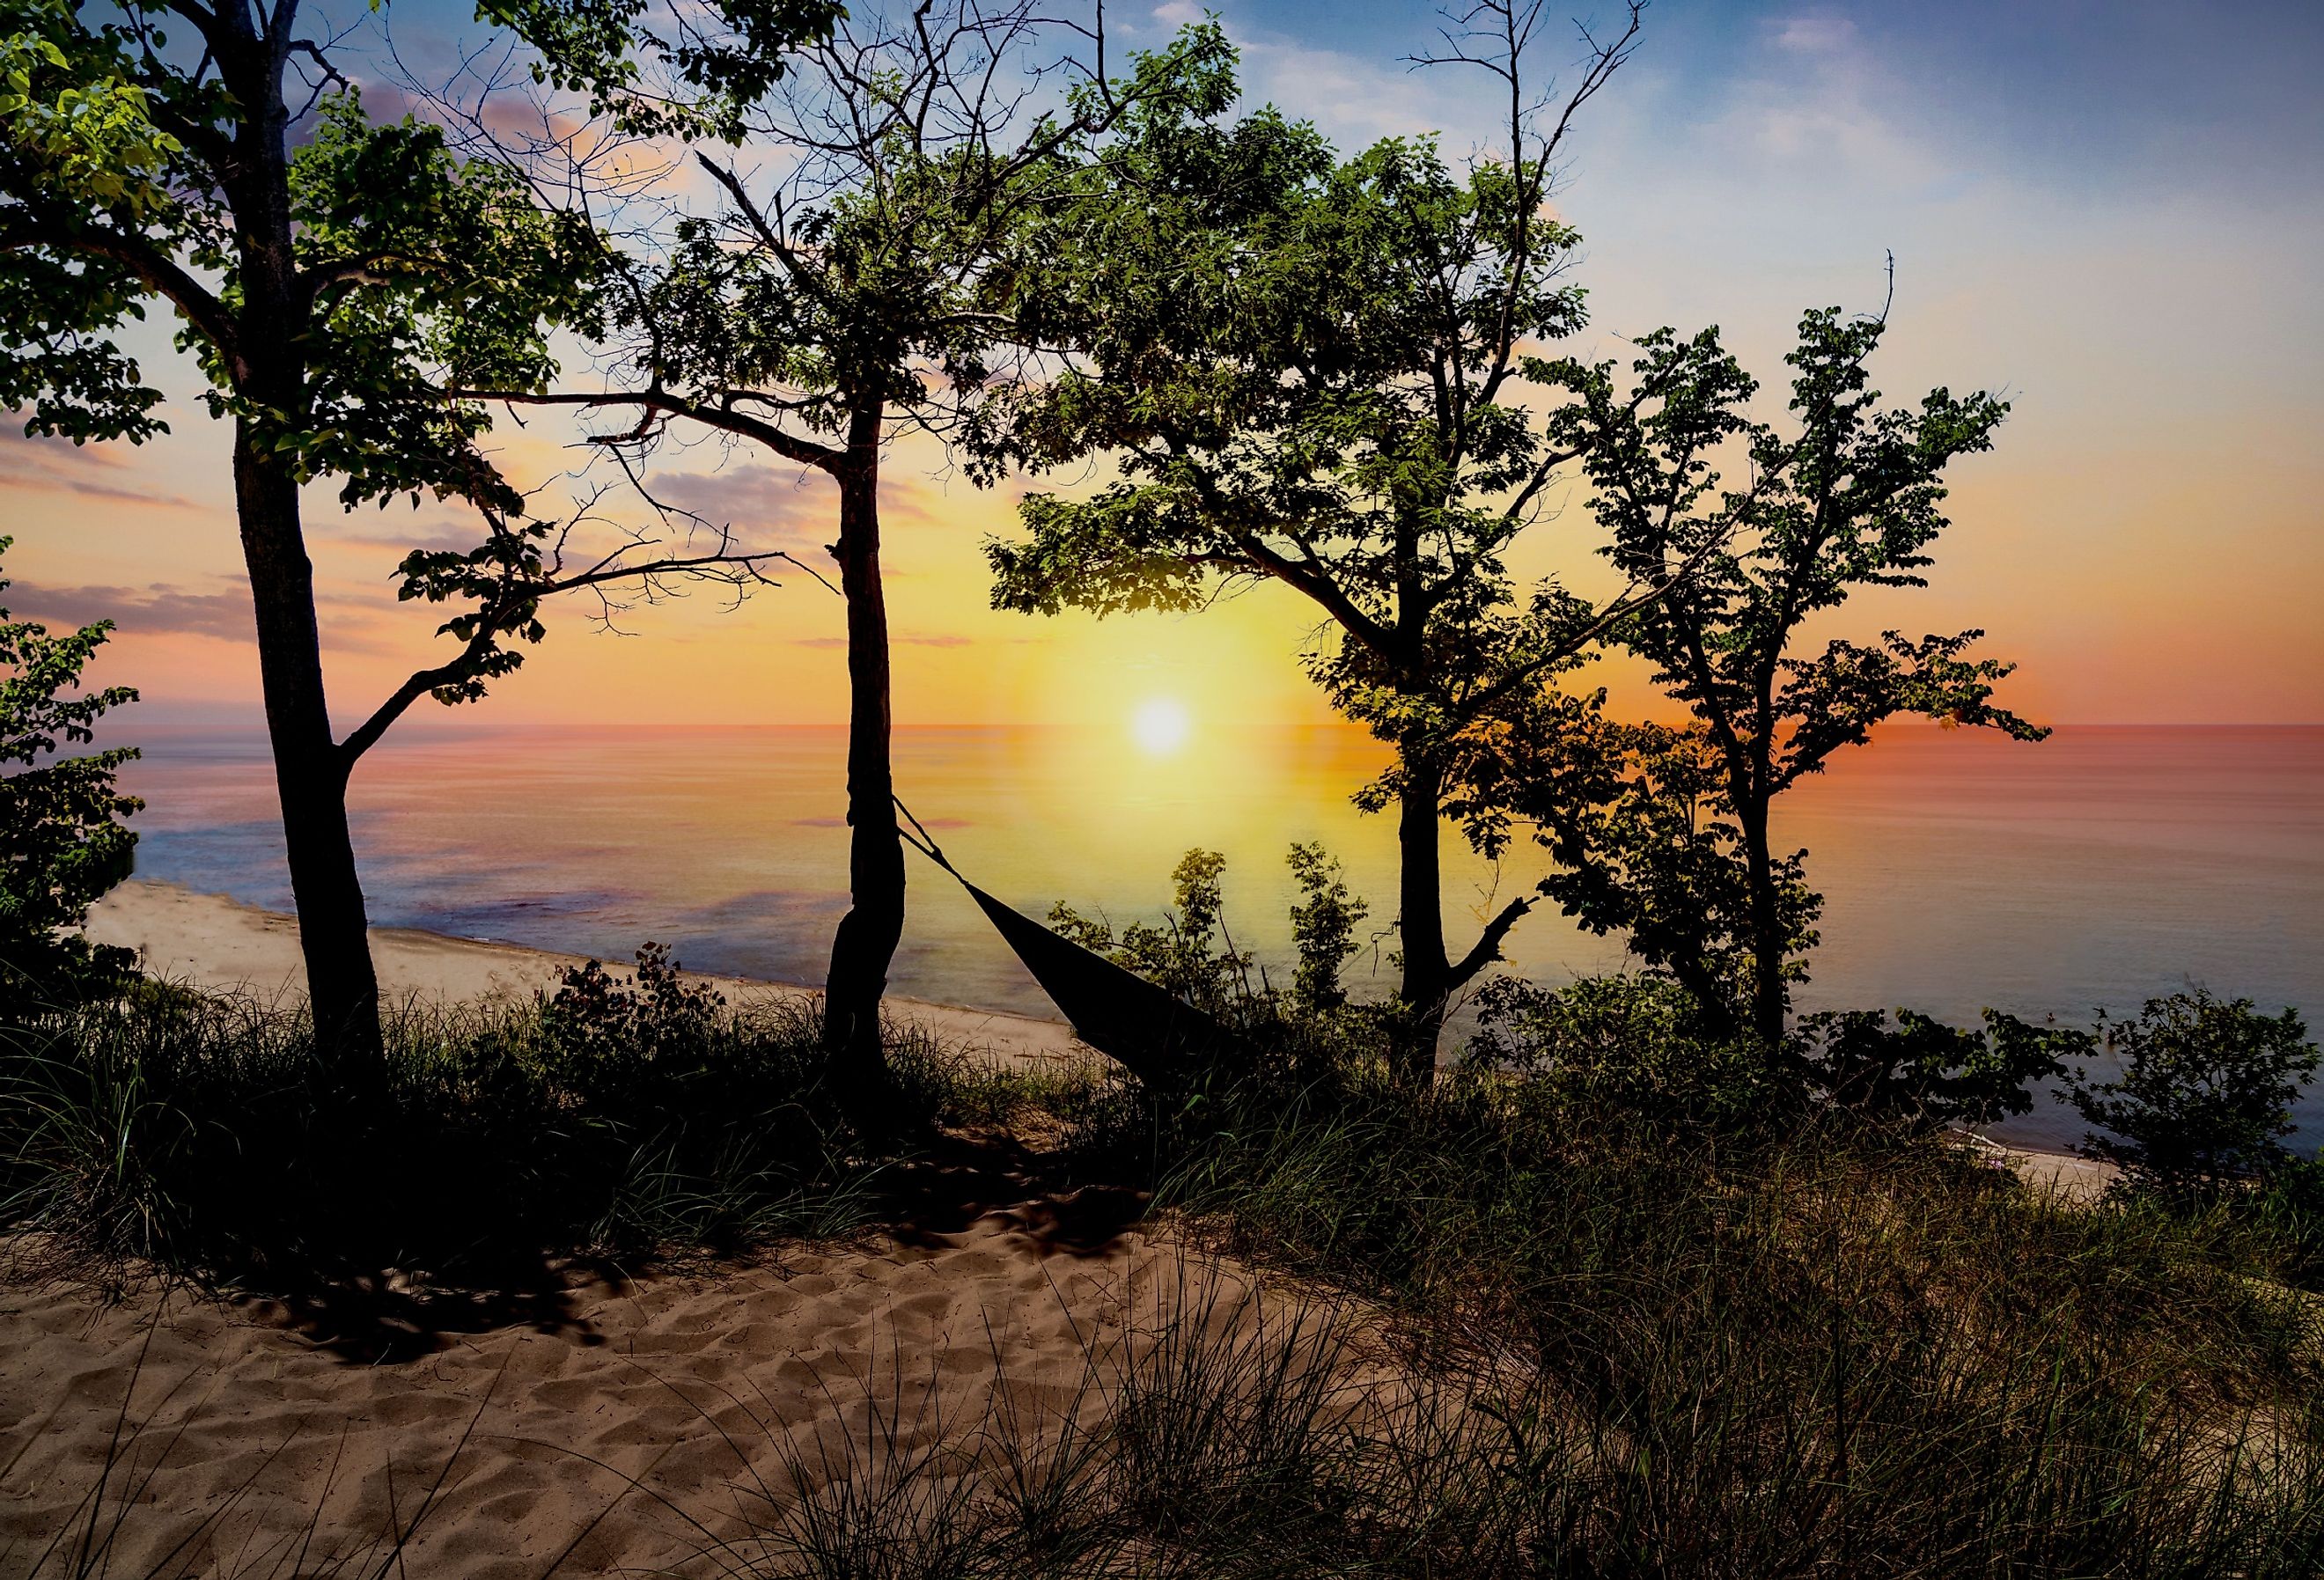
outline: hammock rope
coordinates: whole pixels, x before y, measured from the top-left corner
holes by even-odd
[[[898,824],[898,836],[959,882],[1063,1014],[1083,1041],[1120,1063],[1148,1086],[1175,1086],[1222,1056],[1243,1051],[1240,1038],[1213,1016],[1009,906],[973,884],[953,865],[931,834],[898,796],[894,804],[910,827]]]

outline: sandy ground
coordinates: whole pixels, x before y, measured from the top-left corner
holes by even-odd
[[[270,996],[302,993],[304,978],[294,918],[166,883],[132,879],[94,906],[86,930],[96,942],[138,950],[152,975],[213,988],[245,990]],[[583,963],[584,957],[410,929],[374,929],[370,938],[383,991],[392,998],[456,1001],[500,996],[524,999],[539,988],[554,986],[567,969]],[[888,1012],[955,1045],[1022,1058],[1070,1059],[1091,1056],[1064,1022],[890,996]],[[701,976],[733,997],[814,998],[816,991],[732,977]]]
[[[41,1573],[208,1574],[377,1573],[387,1537],[425,1510],[399,1573],[470,1580],[635,1571],[731,1573],[735,1543],[789,1497],[789,1461],[859,1455],[884,1437],[903,1451],[973,1433],[1001,1398],[1039,1419],[1094,1408],[1088,1382],[1186,1302],[1246,1333],[1299,1299],[1259,1291],[1255,1274],[1122,1230],[1135,1206],[1089,1199],[1028,1203],[864,1244],[788,1249],[707,1277],[662,1272],[632,1280],[579,1267],[551,1269],[537,1287],[500,1296],[450,1295],[387,1284],[291,1303],[148,1290],[115,1304],[9,1270],[36,1264],[0,1241],[0,1575],[30,1574],[57,1532],[69,1533]],[[291,919],[163,884],[133,882],[97,908],[89,934],[141,950],[151,971],[206,984],[290,994],[300,981]],[[530,994],[578,957],[384,929],[374,935],[383,985],[394,994],[451,998]],[[901,1001],[895,1012],[950,1039],[1010,1058],[1076,1058],[1084,1052],[1062,1023]],[[2075,1200],[2101,1192],[2109,1171],[2086,1160],[1976,1144],[1987,1159]],[[807,990],[714,978],[731,993],[800,995]],[[71,1544],[94,1529],[106,1561],[75,1565]]]
[[[760,1486],[790,1501],[789,1462],[872,1452],[892,1427],[901,1451],[967,1438],[1005,1397],[1020,1422],[1090,1416],[1111,1370],[1169,1314],[1191,1315],[1213,1331],[1259,1338],[1299,1307],[1240,1270],[1130,1234],[1081,1251],[1046,1238],[1038,1222],[996,1213],[955,1234],[854,1248],[799,1250],[716,1277],[574,1282],[530,1323],[455,1323],[400,1360],[371,1364],[347,1355],[329,1316],[267,1302],[149,1292],[106,1307],[69,1286],[0,1281],[0,1573],[146,1575],[176,1549],[189,1574],[314,1575],[367,1552],[349,1571],[379,1574],[385,1531],[410,1524],[440,1475],[443,1483],[395,1573],[463,1580],[651,1572],[727,1573],[705,1549],[740,1541],[770,1517]],[[110,1565],[77,1567],[69,1557],[120,1425],[119,1463],[96,1518]],[[43,1547],[62,1529],[68,1551],[36,1568]],[[312,1525],[313,1551],[291,1562]]]

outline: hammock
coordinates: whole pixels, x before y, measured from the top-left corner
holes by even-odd
[[[1081,1040],[1118,1061],[1149,1086],[1176,1086],[1222,1055],[1244,1051],[1242,1040],[1214,1018],[1164,989],[1062,936],[983,892],[957,872],[915,816],[898,799],[896,804],[914,830],[899,827],[899,836],[959,882],[1065,1017]]]

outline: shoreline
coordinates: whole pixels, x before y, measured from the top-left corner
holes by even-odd
[[[277,997],[303,991],[303,966],[294,918],[220,895],[200,893],[177,884],[133,877],[93,905],[85,931],[93,942],[131,948],[151,975],[217,991],[240,991]],[[565,972],[593,957],[494,940],[464,938],[419,929],[372,928],[370,937],[383,994],[403,1001],[521,1000],[558,984]],[[897,1019],[945,1039],[1008,1059],[1035,1062],[1072,1062],[1097,1056],[1061,1021],[890,995],[885,1005]],[[817,988],[687,970],[684,978],[710,985],[734,1000],[801,1002],[820,997]],[[631,963],[600,959],[608,973],[625,979],[635,972]]]
[[[207,988],[280,995],[300,992],[303,970],[294,918],[219,895],[203,894],[173,883],[132,878],[93,906],[86,931],[93,941],[133,948],[152,975]],[[374,928],[370,938],[383,993],[407,1000],[523,999],[591,957],[505,942],[464,938],[417,929]],[[954,1044],[1010,1062],[1065,1064],[1099,1058],[1061,1021],[890,995],[885,1004],[898,1020]],[[1978,1136],[1963,1144],[2019,1174],[2028,1184],[2078,1202],[2095,1200],[2119,1173],[2113,1166],[2070,1153],[2023,1147]],[[687,971],[684,977],[715,986],[733,1000],[802,1002],[818,997],[822,990],[751,978]],[[626,977],[633,966],[604,960],[607,971]]]

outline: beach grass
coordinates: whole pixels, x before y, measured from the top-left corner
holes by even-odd
[[[1256,1317],[1182,1298],[1111,1341],[1092,1333],[1082,1381],[1065,1398],[996,1389],[980,1413],[902,1430],[910,1391],[865,1382],[847,1434],[780,1447],[778,1473],[735,1486],[744,1529],[702,1528],[705,1572],[757,1575],[2298,1575],[2324,1566],[2324,1369],[2307,1208],[2300,1201],[2064,1200],[1946,1146],[1821,1113],[1747,1129],[1637,1105],[1615,1088],[1480,1067],[1447,1072],[1425,1093],[1396,1082],[1358,1029],[1292,1031],[1293,1053],[1158,1099],[1118,1075],[978,1065],[908,1034],[892,1047],[891,1126],[867,1135],[824,1088],[814,1021],[798,1011],[696,1007],[613,1045],[537,1004],[413,1011],[396,1018],[385,1078],[362,1092],[319,1083],[300,1018],[236,998],[144,988],[117,1002],[23,1018],[3,1049],[7,1217],[19,1243],[101,1280],[147,1269],[249,1288],[404,1274],[481,1287],[566,1256],[640,1264],[899,1224],[926,1202],[910,1184],[950,1139],[996,1137],[1061,1192],[1102,1185],[1148,1202],[1147,1225],[1294,1292]]]

